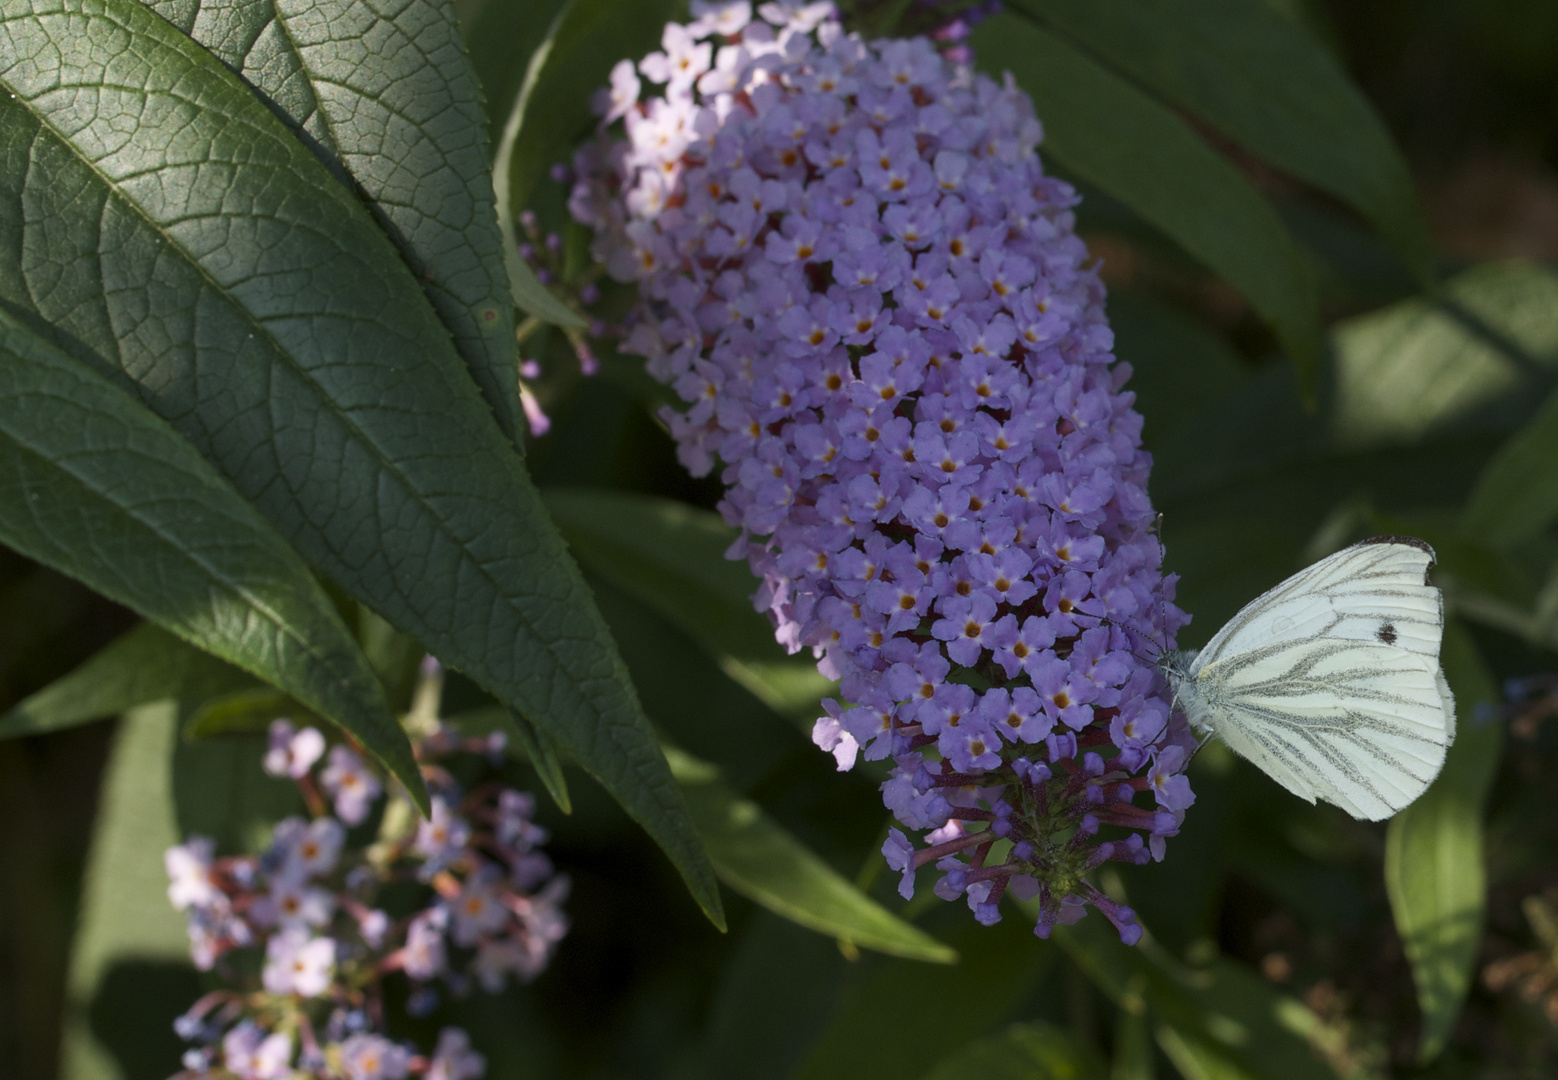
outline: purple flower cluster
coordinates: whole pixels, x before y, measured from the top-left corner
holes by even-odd
[[[594,254],[616,278],[639,282],[640,316],[625,342],[687,405],[664,413],[684,464],[698,475],[723,462],[725,519],[743,531],[731,557],[745,556],[763,583],[754,598],[791,652],[809,646],[848,704],[828,703],[813,740],[848,770],[859,756],[893,762],[883,801],[923,847],[893,828],[883,852],[910,896],[918,867],[935,862],[943,899],[965,898],[980,922],[994,923],[1003,892],[1040,901],[1039,936],[1097,905],[1131,942],[1142,933],[1129,909],[1104,897],[1084,876],[1107,860],[1159,860],[1194,798],[1183,772],[1194,741],[1152,661],[1189,619],[1172,604],[1174,578],[1162,576],[1138,416],[1104,316],[1102,287],[1073,228],[1074,190],[1045,174],[1035,150],[1042,133],[1026,94],[946,61],[928,39],[864,41],[843,31],[826,4],[768,4],[750,22],[748,4],[694,4],[695,23],[665,27],[662,52],[616,66],[601,102],[605,125],[622,120],[625,140],[609,128],[578,154],[570,210],[595,230]]]
[[[311,815],[278,821],[269,849],[262,856],[217,856],[211,839],[195,836],[165,853],[170,901],[187,915],[193,959],[200,970],[217,969],[236,986],[206,995],[174,1023],[179,1035],[196,1046],[185,1053],[183,1077],[237,1077],[241,1080],[396,1080],[413,1075],[432,1080],[478,1080],[486,1065],[459,1028],[444,1028],[430,1057],[385,1037],[382,981],[398,971],[412,980],[409,1010],[422,1015],[437,1005],[436,979],[457,995],[467,993],[473,978],[495,993],[511,974],[528,981],[544,969],[569,923],[560,908],[569,886],[538,848],[547,836],[534,822],[531,796],[490,783],[464,794],[439,759],[459,751],[502,757],[502,736],[465,740],[440,725],[417,744],[417,754],[434,799],[431,819],[420,821],[403,793],[393,796],[381,815],[372,845],[352,848],[348,830],[367,821],[385,783],[348,745],[327,748],[321,732],[279,720],[271,725],[266,772],[296,782]],[[375,904],[383,887],[408,879],[428,884],[428,903],[398,918]],[[228,963],[234,951],[251,953],[254,964]],[[237,973],[251,967],[260,969],[257,982]]]

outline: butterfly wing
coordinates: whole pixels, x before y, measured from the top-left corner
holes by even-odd
[[[1233,750],[1253,762],[1289,790],[1311,802],[1319,798],[1342,807],[1356,817],[1377,820],[1397,812],[1421,794],[1439,772],[1455,729],[1454,701],[1438,663],[1443,627],[1442,595],[1426,579],[1435,557],[1424,542],[1406,537],[1380,537],[1351,546],[1297,573],[1241,610],[1194,659],[1186,673],[1206,707],[1206,720]]]
[[[1442,595],[1426,578],[1435,561],[1431,546],[1411,537],[1381,536],[1352,545],[1304,569],[1245,606],[1211,640],[1192,664],[1192,671],[1226,658],[1282,642],[1339,639],[1375,642],[1428,657],[1437,665],[1444,620]]]
[[[1373,820],[1389,817],[1417,798],[1439,773],[1454,731],[1454,701],[1436,658],[1377,642],[1324,639],[1275,643],[1226,658],[1201,670],[1196,687],[1209,703],[1209,724],[1232,750],[1251,761],[1293,793],[1311,802],[1318,798],[1342,807],[1355,817]]]

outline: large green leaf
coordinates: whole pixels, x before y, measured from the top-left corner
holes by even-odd
[[[1165,0],[1017,0],[1015,6],[1080,44],[1173,105],[1189,111],[1267,161],[1349,204],[1391,243],[1420,282],[1431,278],[1431,251],[1424,220],[1406,164],[1378,115],[1324,46],[1295,21],[1261,0],[1200,0],[1192,5]]]
[[[1421,797],[1392,819],[1387,830],[1385,880],[1395,922],[1413,972],[1423,1022],[1418,1055],[1425,1062],[1437,1056],[1446,1044],[1473,978],[1486,904],[1486,877],[1483,859],[1483,807],[1498,761],[1502,739],[1501,724],[1475,718],[1478,704],[1498,701],[1498,690],[1466,631],[1454,621],[1447,624],[1442,651],[1443,668],[1456,695],[1460,726],[1440,776]]]
[[[0,23],[0,302],[57,328],[66,350],[122,380],[196,445],[318,568],[384,617],[551,733],[666,850],[705,909],[720,922],[718,886],[604,625],[508,440],[495,423],[415,279],[364,208],[243,84],[198,45],[134,0],[8,4]]]
[[[0,542],[78,579],[203,649],[280,687],[351,732],[414,792],[422,782],[406,738],[387,709],[373,673],[331,603],[295,553],[181,436],[122,389],[65,355],[0,311]]]
[[[1334,329],[1336,382],[1331,433],[1341,446],[1355,447],[1392,442],[1412,442],[1447,429],[1472,427],[1508,429],[1530,414],[1533,390],[1547,384],[1558,367],[1558,271],[1530,263],[1506,262],[1476,266],[1445,282],[1432,298],[1415,298],[1342,322]]]
[[[41,733],[120,714],[132,708],[164,699],[200,700],[256,686],[255,678],[210,654],[189,644],[153,623],[145,623],[125,633],[68,674],[26,698],[0,718],[0,738]]]
[[[269,845],[274,824],[286,815],[306,813],[297,785],[287,778],[277,778],[265,773],[262,762],[268,744],[262,728],[260,733],[197,740],[179,739],[173,754],[172,791],[176,817],[181,836],[200,835],[215,839],[218,852],[260,854]],[[187,734],[189,721],[181,716],[182,726]]]
[[[170,1023],[199,996],[202,984],[190,964],[183,916],[169,904],[162,852],[180,840],[170,793],[177,726],[177,707],[169,702],[134,709],[122,720],[104,778],[70,962],[66,1007],[63,1019],[60,1076],[66,1080],[142,1080],[175,1074],[183,1048]]]
[[[760,912],[746,924],[715,985],[708,1020],[703,1031],[699,1056],[701,1069],[681,1074],[698,1080],[784,1080],[807,1051],[806,1033],[818,1031],[829,1022],[847,962],[836,943],[769,913]]]
[[[975,31],[973,43],[980,65],[991,71],[1009,70],[1032,96],[1046,133],[1043,151],[1081,178],[1106,191],[1178,242],[1190,253],[1244,294],[1274,330],[1309,386],[1318,375],[1323,349],[1314,284],[1296,247],[1274,210],[1233,165],[1210,147],[1176,114],[1056,35],[1021,14],[1007,13],[986,21]]]
[[[1487,465],[1466,506],[1465,527],[1468,532],[1496,546],[1510,546],[1532,537],[1558,518],[1558,423],[1558,390],[1551,392],[1536,415],[1507,441]]]
[[[1276,990],[1255,972],[1233,961],[1217,959],[1202,967],[1191,968],[1170,957],[1149,937],[1135,947],[1122,945],[1114,929],[1095,911],[1078,924],[1056,930],[1055,937],[1101,990],[1118,1004],[1134,1008],[1133,998],[1143,998],[1158,1024],[1158,1041],[1187,1078],[1242,1077],[1258,1080],[1335,1080],[1337,1072],[1314,1051],[1336,1048],[1339,1035],[1299,1001]],[[1036,914],[1033,904],[1023,906]]]
[[[758,584],[743,561],[727,560],[723,555],[738,534],[715,514],[665,498],[602,490],[547,489],[542,496],[576,557],[590,570],[650,606],[704,647],[730,676],[779,713],[810,726],[817,714],[818,702],[835,684],[818,673],[809,651],[788,657],[774,639],[771,624],[754,610],[750,599]]]
[[[322,159],[358,191],[416,276],[502,426],[513,440],[523,430],[518,395],[517,355],[503,252],[516,242],[498,234],[481,92],[447,0],[142,0],[209,49],[256,90]]]
[[[500,731],[508,741],[509,752],[530,764],[554,801],[564,813],[572,813],[572,804],[557,744],[542,730],[531,724],[514,711],[496,706],[486,706],[465,711],[446,718],[448,723],[457,730],[469,736],[487,736]]]
[[[665,753],[686,796],[692,817],[718,875],[729,887],[790,921],[853,944],[892,955],[943,964],[957,961],[957,952],[881,907],[765,814],[758,805],[737,795],[720,781],[716,768],[669,747]]]

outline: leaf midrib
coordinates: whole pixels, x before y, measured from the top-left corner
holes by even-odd
[[[177,251],[188,265],[250,325],[267,341],[275,359],[286,364],[316,391],[317,395],[354,435],[359,446],[368,448],[383,470],[413,495],[420,495],[419,489],[411,483],[399,464],[387,456],[354,420],[350,411],[340,408],[313,374],[312,370],[298,362],[263,322],[225,286],[213,278],[200,261],[194,257],[187,247],[173,237],[137,203],[122,192],[118,184],[92,161],[47,118],[31,107],[31,100],[16,93],[13,86],[0,77],[0,86],[26,107],[41,127],[99,179],[113,199],[142,221],[171,248]],[[538,632],[533,622],[522,609],[509,600],[485,562],[468,551],[445,517],[439,514],[430,503],[418,497],[410,501],[436,523],[441,534],[465,555],[491,587],[491,591],[534,637],[546,642],[547,650],[562,671],[566,671],[553,643]],[[203,108],[169,90],[168,94],[186,104]],[[237,169],[244,163],[223,162]],[[82,84],[60,84],[61,89]],[[146,94],[145,89],[136,89],[135,93]],[[289,319],[303,313],[289,313]],[[582,690],[586,680],[578,680]],[[260,135],[269,134],[255,128]],[[99,250],[93,257],[102,257]]]
[[[114,499],[109,492],[68,464],[72,459],[106,451],[78,451],[66,458],[53,458],[18,436],[0,415],[0,427],[17,447],[46,466],[71,478],[81,487],[116,507],[154,536],[161,540],[177,555],[183,558],[260,614],[284,637],[297,643],[305,653],[319,663],[343,689],[351,689],[351,679],[342,680],[333,660],[310,643],[307,637],[293,630],[288,620],[274,609],[271,604],[199,555],[199,551],[189,549],[136,507]],[[50,532],[34,512],[33,521],[41,533],[47,536]]]

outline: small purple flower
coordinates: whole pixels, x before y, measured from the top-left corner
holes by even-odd
[[[330,937],[311,937],[305,929],[289,927],[272,936],[267,946],[263,983],[268,993],[299,996],[307,998],[320,996],[330,987],[334,972],[336,944]]]
[[[307,774],[325,751],[325,740],[319,731],[311,726],[298,731],[287,719],[279,719],[271,723],[268,733],[268,748],[263,760],[263,767],[268,774],[278,777],[286,777],[296,780]]]
[[[463,855],[470,836],[470,825],[452,809],[447,799],[439,794],[432,797],[431,815],[419,823],[413,849],[426,860],[419,874],[425,881]]]
[[[426,1073],[427,1080],[478,1080],[485,1074],[486,1062],[485,1057],[472,1049],[467,1035],[461,1028],[448,1027],[441,1031]]]
[[[270,858],[279,864],[281,874],[301,880],[333,871],[340,856],[346,832],[339,821],[327,816],[308,823],[297,817],[288,817],[275,825]]]
[[[205,907],[225,901],[225,897],[213,882],[212,869],[214,841],[207,837],[191,836],[186,843],[167,849],[164,855],[165,868],[170,880],[168,894],[170,901],[177,910],[186,910],[192,907]]]
[[[412,979],[427,981],[445,973],[447,969],[447,957],[444,940],[444,929],[447,924],[447,914],[443,908],[435,907],[422,912],[411,920],[402,954],[402,967]]]
[[[278,1080],[291,1074],[292,1042],[291,1036],[282,1032],[269,1033],[251,1021],[244,1021],[227,1032],[222,1041],[223,1067],[242,1080]]]
[[[365,820],[372,802],[382,793],[382,785],[360,756],[345,746],[339,744],[331,749],[327,766],[320,775],[320,781],[326,792],[332,796],[336,815],[348,825],[355,826]]]
[[[448,901],[452,917],[451,935],[457,944],[468,947],[476,944],[479,940],[500,930],[510,919],[510,913],[504,902],[502,875],[495,865],[487,864],[466,880],[460,894]]]
[[[411,1055],[405,1048],[379,1035],[360,1033],[349,1037],[340,1046],[341,1065],[347,1080],[403,1080],[409,1072]]]

